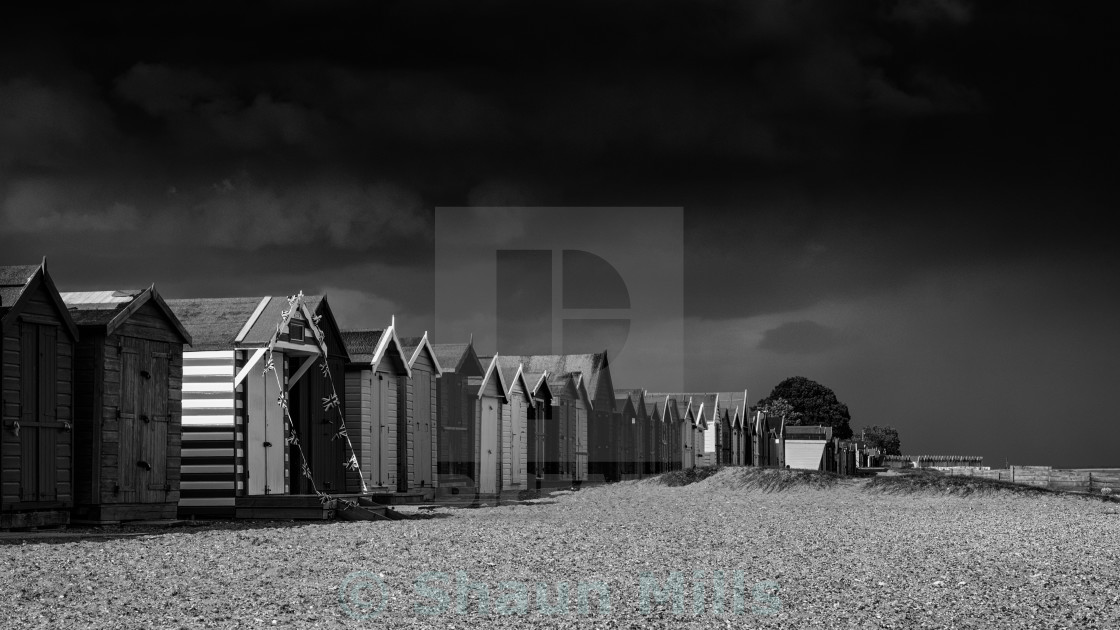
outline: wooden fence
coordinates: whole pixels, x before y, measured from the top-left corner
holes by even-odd
[[[1112,488],[1115,494],[1120,494],[1120,469],[1112,468],[1090,469],[1056,469],[1046,466],[1013,466],[1008,469],[989,469],[958,467],[940,469],[948,474],[960,476],[970,476],[1074,492],[1099,493],[1102,488]]]

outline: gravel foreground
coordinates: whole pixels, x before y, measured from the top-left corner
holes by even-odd
[[[650,480],[559,493],[536,504],[473,509],[438,509],[426,520],[253,525],[234,523],[215,528],[178,528],[156,535],[131,538],[0,544],[0,623],[6,628],[384,627],[833,628],[1120,628],[1120,505],[1079,497],[1001,493],[964,497],[933,494],[898,495],[865,491],[866,480],[844,480],[828,488],[797,487],[774,493],[744,486],[744,469],[731,469],[686,487],[666,487]],[[489,608],[479,610],[482,590],[489,590]],[[557,602],[567,582],[567,611]]]

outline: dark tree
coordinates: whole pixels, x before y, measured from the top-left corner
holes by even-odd
[[[877,425],[867,427],[861,430],[861,439],[865,441],[868,446],[881,449],[883,455],[901,455],[900,438],[896,428],[889,426],[878,426]]]
[[[851,438],[850,415],[847,406],[839,402],[832,390],[804,377],[796,376],[784,380],[773,389],[769,396],[759,401],[755,409],[769,408],[777,399],[785,399],[792,407],[794,412],[786,418],[789,424],[809,426],[817,425],[833,427],[833,436],[843,439]]]

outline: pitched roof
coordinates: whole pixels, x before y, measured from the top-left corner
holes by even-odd
[[[16,303],[33,276],[40,269],[40,265],[21,265],[17,266],[0,266],[0,314],[4,313]]]
[[[525,370],[532,373],[547,372],[551,374],[560,375],[572,373],[579,373],[583,375],[585,385],[590,397],[594,397],[594,393],[598,391],[600,380],[608,367],[606,352],[588,354],[546,355],[509,355],[505,359],[516,361],[524,365]]]
[[[368,363],[372,362],[375,351],[384,334],[384,330],[346,330],[340,332],[343,342],[350,356],[351,361],[355,363]]]
[[[159,310],[187,344],[192,342],[191,336],[181,321],[152,285],[146,289],[115,290],[60,293],[60,297],[66,305],[71,317],[77,325],[105,327],[105,333],[110,334],[142,306],[150,302]]]
[[[28,265],[0,267],[0,318],[7,317],[12,311],[36,277],[40,277],[40,282],[48,296],[48,300],[56,307],[60,321],[73,340],[78,340],[78,331],[49,274],[46,267],[46,258],[38,265]]]
[[[443,364],[439,360],[427,336],[427,332],[425,335],[418,337],[405,337],[399,338],[400,345],[405,356],[411,366],[419,356],[419,351],[421,346],[426,346],[430,352],[437,374],[441,374],[444,370]]]
[[[233,349],[236,337],[264,298],[260,297],[233,297],[231,298],[194,298],[166,300],[168,305],[193,338],[192,349],[197,351]]]

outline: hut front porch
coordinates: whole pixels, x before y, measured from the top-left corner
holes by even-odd
[[[308,520],[328,520],[335,517],[336,505],[332,500],[324,504],[318,495],[310,494],[270,494],[238,497],[235,500],[235,517],[239,519],[285,519]],[[363,504],[371,498],[371,494],[350,493],[346,494],[331,494],[336,499],[345,499],[358,502]]]

